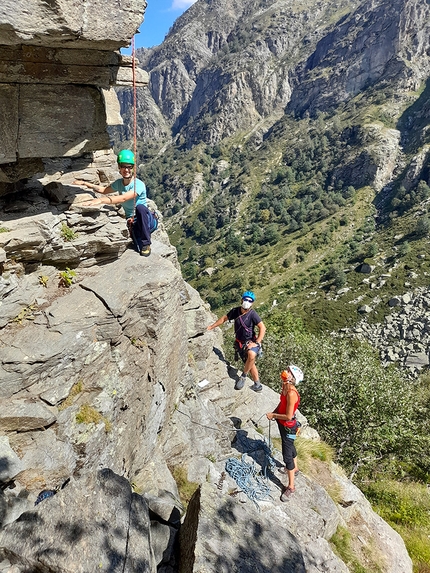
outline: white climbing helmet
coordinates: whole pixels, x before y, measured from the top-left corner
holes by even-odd
[[[303,381],[304,376],[303,372],[298,366],[290,364],[289,367],[289,368],[295,379],[296,384],[298,384],[302,381]]]

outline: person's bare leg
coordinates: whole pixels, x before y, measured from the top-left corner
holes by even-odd
[[[287,473],[289,482],[288,486],[293,492],[295,489],[294,479],[295,475],[295,469],[291,470],[287,470]]]
[[[250,373],[254,382],[258,380],[258,371],[255,365],[255,362],[256,354],[253,352],[248,351],[247,359],[244,365],[243,369],[243,373],[246,374]]]
[[[259,374],[256,365],[254,364],[250,370],[250,374],[254,382],[259,381]]]

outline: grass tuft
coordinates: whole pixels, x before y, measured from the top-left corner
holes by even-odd
[[[333,461],[334,457],[334,452],[333,448],[323,441],[319,441],[299,438],[296,441],[296,447],[301,463],[310,463],[312,459],[317,459],[321,461],[329,463]]]
[[[360,487],[372,505],[374,510],[400,534],[404,541],[410,556],[414,564],[414,573],[430,573],[430,496],[428,488],[424,485],[416,483],[405,483],[388,480],[383,480]]]
[[[195,491],[199,488],[199,484],[189,481],[187,475],[187,471],[185,467],[177,465],[169,468],[177,485],[180,499],[185,509],[188,507],[188,504]]]
[[[78,382],[73,385],[67,398],[60,404],[59,409],[60,411],[65,409],[73,404],[76,397],[82,392],[84,388],[82,379],[78,381]]]
[[[63,223],[61,227],[61,235],[64,240],[64,241],[69,242],[73,241],[77,236],[77,233],[72,229],[65,223]]]
[[[103,422],[105,426],[105,432],[108,433],[112,428],[111,422],[99,412],[95,408],[88,404],[83,404],[80,409],[76,415],[76,422],[79,424],[93,424],[97,425],[101,422]]]
[[[361,563],[359,557],[354,550],[350,534],[348,530],[342,526],[338,526],[337,530],[331,539],[330,542],[336,553],[348,567],[351,573],[381,573],[383,571],[378,563],[366,559],[366,564],[364,567]]]

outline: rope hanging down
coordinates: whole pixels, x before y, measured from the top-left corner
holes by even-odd
[[[137,153],[137,98],[136,75],[136,67],[135,44],[135,38],[133,35],[132,42],[132,72],[133,94],[133,151],[135,160],[134,173],[134,181],[133,186],[134,192],[136,189],[137,167],[136,163]],[[136,191],[134,197],[134,213],[136,206]]]

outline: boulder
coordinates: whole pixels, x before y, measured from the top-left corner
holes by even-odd
[[[71,479],[70,483],[53,496],[42,500],[33,510],[22,514],[17,521],[6,526],[0,532],[0,556],[6,557],[17,566],[19,571],[61,571],[65,573],[85,573],[98,570],[133,573],[137,571],[155,573],[156,567],[150,545],[150,522],[147,504],[142,496],[132,493],[130,485],[126,479],[115,474],[109,468],[88,474],[82,479]]]
[[[37,401],[25,400],[10,400],[3,401],[2,408],[0,412],[0,432],[25,431],[44,428],[55,422],[56,418],[55,414],[41,403]]]
[[[278,505],[265,505],[261,512],[256,511],[255,505],[251,503],[241,503],[232,496],[224,495],[213,485],[204,483],[196,492],[191,500],[185,521],[180,533],[181,561],[184,565],[183,572],[188,573],[207,573],[223,570],[231,570],[231,564],[245,573],[258,572],[267,573],[275,571],[295,573],[327,570],[337,573],[347,573],[348,569],[331,551],[327,542],[321,538],[317,541],[315,537],[307,538],[303,533],[298,536],[293,531],[300,502],[288,504],[283,508]],[[274,527],[277,532],[276,536],[270,533]]]
[[[15,452],[10,446],[8,436],[4,435],[0,437],[0,483],[7,483],[17,475],[24,467],[20,459]]]
[[[358,308],[358,312],[361,313],[367,314],[371,312],[372,312],[373,308],[368,305],[363,305]]]
[[[147,0],[133,0],[125,6],[106,0],[101,11],[96,1],[91,0],[84,5],[65,1],[46,6],[35,3],[30,11],[26,2],[18,0],[12,4],[8,0],[0,15],[0,115],[2,119],[0,126],[0,195],[16,191],[15,184],[44,170],[42,158],[55,157],[73,157],[110,146],[106,123],[122,122],[118,112],[119,105],[114,91],[109,88],[114,85],[132,85],[132,77],[140,87],[148,85],[148,74],[138,67],[133,72],[131,57],[120,55],[119,48],[127,46],[142,21]],[[62,200],[65,191],[48,189],[47,193],[56,200]]]
[[[374,267],[367,263],[363,263],[357,267],[356,271],[365,274],[369,274],[374,271]]]
[[[429,366],[430,362],[428,353],[422,352],[421,353],[408,355],[405,361],[405,366],[409,367],[421,369],[424,367]]]

